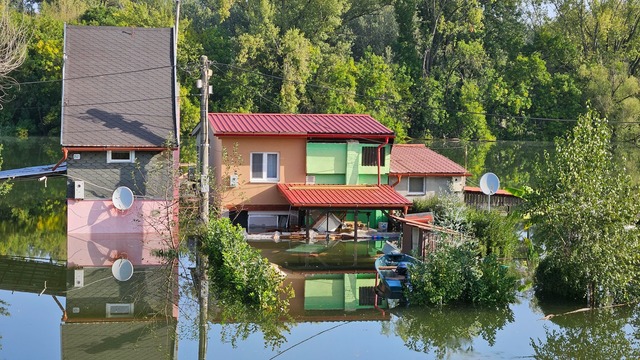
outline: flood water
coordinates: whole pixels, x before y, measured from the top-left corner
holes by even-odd
[[[352,274],[358,273],[358,281],[371,281],[369,249],[353,249],[342,243],[347,254],[360,254],[350,263],[346,261],[342,269],[318,274],[319,263],[298,257],[292,259],[291,281],[296,289],[296,298],[292,299],[291,320],[267,328],[248,324],[223,324],[211,322],[208,336],[208,359],[360,359],[499,358],[640,358],[640,308],[633,306],[565,314],[581,308],[580,304],[540,303],[528,288],[519,294],[517,303],[503,309],[493,309],[466,307],[377,309],[364,306],[348,310],[332,308],[329,304],[340,304],[334,297],[346,295],[334,288]],[[125,358],[128,349],[162,337],[162,325],[155,327],[143,322],[143,330],[134,330],[134,323],[125,323],[125,328],[118,328],[119,321],[94,322],[91,329],[74,332],[61,320],[63,313],[55,298],[64,309],[69,301],[77,301],[79,292],[61,291],[54,297],[56,284],[30,283],[26,268],[23,279],[4,279],[8,266],[16,267],[15,259],[37,259],[55,270],[55,260],[64,261],[66,257],[65,178],[15,180],[12,192],[0,199],[0,302],[0,308],[6,308],[6,315],[0,310],[0,359]],[[516,187],[529,181],[529,170],[535,154],[549,148],[548,144],[504,143],[462,147],[458,144],[443,143],[433,147],[467,167],[477,179],[485,171],[492,171],[506,183]],[[177,326],[169,328],[176,340],[177,352],[163,352],[167,358],[194,359],[198,355],[197,307],[191,295],[188,268],[191,264],[184,258],[180,271],[180,296]],[[35,139],[21,140],[0,138],[3,145],[4,169],[56,163],[62,155],[57,139]],[[284,252],[291,244],[254,244],[267,256]],[[104,277],[93,282],[85,280],[84,289],[98,288]],[[548,314],[557,314],[548,320],[542,320]],[[316,281],[313,291],[308,281]]]

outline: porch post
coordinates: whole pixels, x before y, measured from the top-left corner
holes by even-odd
[[[307,244],[310,243],[310,238],[309,219],[309,209],[305,209],[304,212],[305,212],[304,216],[305,220],[306,241]]]

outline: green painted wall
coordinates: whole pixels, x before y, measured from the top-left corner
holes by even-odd
[[[309,276],[305,281],[304,310],[351,310],[368,308],[372,308],[372,305],[359,305],[359,287],[375,287],[375,274],[368,273],[366,274],[322,274]]]
[[[346,143],[307,143],[307,163],[306,174],[316,176],[316,184],[347,184],[351,185],[362,184],[377,184],[378,180],[378,166],[362,166],[362,147],[375,147],[375,145],[369,144],[362,144],[356,141],[351,141]],[[387,175],[389,171],[390,157],[390,145],[385,145],[385,165],[380,168],[381,178],[381,184],[388,184]]]
[[[307,143],[307,166],[306,173],[312,175],[345,174],[347,154],[347,144],[343,143]]]
[[[377,169],[375,174],[363,174],[361,173],[359,177],[359,183],[362,184],[377,184],[378,180],[377,173]],[[381,178],[380,182],[382,185],[387,184],[388,184],[388,176],[387,174],[383,172],[384,168],[381,168]]]
[[[304,309],[307,310],[340,310],[344,309],[344,278],[342,274],[336,274],[334,275],[325,275],[321,277],[311,277],[305,280]]]
[[[352,185],[358,184],[359,165],[360,163],[360,148],[359,143],[352,141],[347,143],[347,158],[346,165],[345,184]]]
[[[324,175],[314,175],[315,177],[315,184],[336,185],[344,185],[345,183],[345,175],[343,174],[336,174],[326,175],[322,174]]]

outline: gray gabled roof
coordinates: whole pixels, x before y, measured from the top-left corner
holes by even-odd
[[[63,74],[63,92],[61,145],[67,147],[161,147],[169,140],[176,140],[177,129],[176,108],[176,86],[173,30],[169,28],[143,28],[76,26],[66,25],[65,30],[65,58]]]

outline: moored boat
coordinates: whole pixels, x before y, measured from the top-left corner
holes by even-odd
[[[404,289],[410,286],[409,271],[409,267],[418,262],[419,260],[407,254],[402,253],[392,245],[387,243],[384,250],[384,255],[380,256],[375,262],[375,267],[379,277],[379,281],[375,288],[375,290],[378,295],[387,299],[395,299],[404,300]]]

